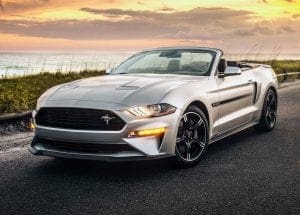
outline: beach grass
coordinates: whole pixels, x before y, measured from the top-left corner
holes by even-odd
[[[272,66],[273,69],[276,73],[277,74],[289,73],[300,72],[300,60],[268,60],[266,61],[255,61],[257,62],[252,61],[250,62],[265,64]],[[288,80],[292,80],[298,78],[300,78],[300,75],[290,75],[292,76],[288,76]],[[280,81],[284,81],[284,77],[282,76],[277,78]]]
[[[105,71],[83,71],[81,72],[73,72],[63,73],[59,72],[53,73],[43,73],[35,75],[30,75],[22,77],[18,77],[5,79],[0,79],[0,115],[7,113],[12,113],[25,111],[34,109],[36,105],[36,101],[41,94],[51,87],[59,84],[64,83],[70,82],[75,80],[89,77],[102,75],[105,74]]]
[[[75,80],[95,76],[104,75],[106,71],[84,71],[80,72],[72,72],[64,73],[60,72],[52,73],[42,73],[35,75],[29,75],[22,77],[17,77],[4,79],[0,79],[0,115],[8,113],[12,113],[21,112],[34,109],[36,105],[36,101],[41,94],[51,87],[59,84],[64,83],[70,82]],[[276,73],[279,74],[287,72],[300,72],[300,60],[271,60],[269,61],[265,61],[253,62],[256,63],[261,63],[271,65]],[[300,75],[294,75],[288,77],[289,81],[300,77]],[[279,77],[278,80],[283,81],[285,77]]]

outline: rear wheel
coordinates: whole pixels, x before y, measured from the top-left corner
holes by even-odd
[[[256,129],[260,131],[271,131],[275,126],[277,119],[277,97],[275,92],[273,89],[269,89],[267,92],[264,102],[264,104],[261,117],[259,124],[258,124],[254,126],[255,128]]]
[[[208,123],[205,114],[196,106],[192,105],[186,110],[181,119],[178,129],[176,141],[176,150],[175,148],[176,154],[175,159],[177,164],[181,167],[189,167],[194,165],[198,163],[203,156],[206,150],[208,143],[209,138],[208,131]]]

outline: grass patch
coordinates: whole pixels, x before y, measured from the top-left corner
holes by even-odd
[[[287,73],[300,72],[300,60],[270,60],[266,61],[248,61],[251,62],[265,64],[272,66],[272,67],[276,74],[281,74],[287,72]],[[298,75],[294,75],[288,76],[288,80],[293,80],[298,78],[299,80],[300,76],[298,73]],[[278,81],[283,81],[284,79],[284,77],[280,76],[282,77],[278,77]]]
[[[7,79],[0,79],[0,115],[7,113],[20,112],[28,110],[32,110],[35,108],[38,97],[44,92],[51,87],[59,84],[73,81],[79,79],[95,76],[103,75],[106,72],[102,71],[83,71],[78,73],[73,72],[67,73],[59,73],[61,72],[53,73],[43,73],[36,75],[31,75],[23,77],[19,77]]]

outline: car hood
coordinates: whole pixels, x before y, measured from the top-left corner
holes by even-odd
[[[57,89],[48,97],[48,101],[61,100],[80,100],[115,103],[121,104],[129,106],[143,104],[150,104],[158,102],[169,92],[183,84],[187,83],[192,80],[191,77],[188,77],[180,75],[165,75],[157,74],[131,75],[125,74],[127,75],[112,75],[88,78],[65,84]]]

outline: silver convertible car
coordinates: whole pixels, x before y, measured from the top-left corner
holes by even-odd
[[[152,159],[170,157],[180,166],[187,167],[194,165],[202,158],[209,144],[235,133],[252,126],[259,130],[266,131],[272,130],[276,124],[277,98],[277,80],[274,72],[270,66],[265,65],[228,61],[222,58],[223,53],[220,49],[191,47],[173,47],[148,50],[136,54],[126,60],[116,68],[107,71],[108,75],[84,79],[56,86],[46,91],[38,100],[36,110],[33,114],[35,126],[35,135],[29,149],[33,154],[67,158],[103,160],[110,161]]]

